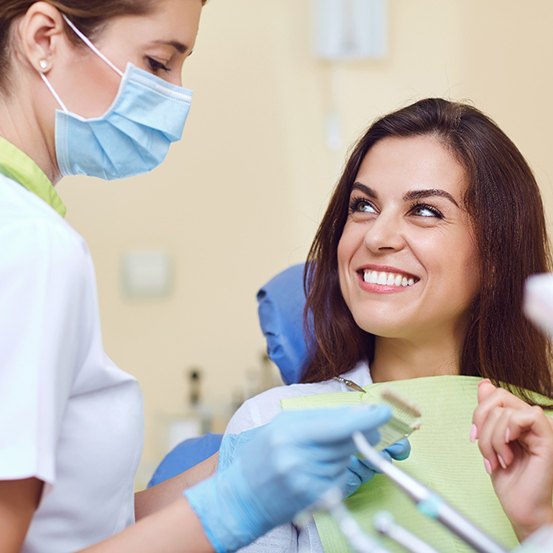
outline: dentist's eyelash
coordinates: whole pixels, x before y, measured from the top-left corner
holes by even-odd
[[[412,213],[416,213],[417,211],[421,212],[422,211],[426,211],[431,213],[431,215],[419,215],[422,217],[435,217],[440,219],[444,219],[444,216],[441,211],[434,207],[430,205],[423,203],[417,203],[412,205],[409,211]]]
[[[153,73],[157,73],[159,71],[169,72],[171,69],[161,62],[149,56],[146,56],[146,60],[149,66]]]

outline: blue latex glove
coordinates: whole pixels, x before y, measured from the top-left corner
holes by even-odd
[[[360,486],[371,479],[375,474],[380,472],[367,461],[352,454],[347,468],[348,472],[348,477],[347,482],[343,490],[344,496],[348,497],[357,491]],[[381,455],[387,459],[403,460],[409,456],[411,448],[409,442],[406,438],[391,445],[382,451]]]
[[[357,491],[361,485],[367,482],[376,474],[380,472],[374,467],[364,458],[360,458],[355,455],[351,455],[347,468],[347,479],[345,484],[342,488],[344,497],[348,497]],[[240,454],[240,450],[255,437],[262,427],[238,434],[226,434],[220,447],[218,465],[218,470],[225,470],[231,463],[236,456]],[[391,445],[380,453],[388,460],[403,460],[409,457],[411,447],[409,442],[406,438]]]
[[[378,428],[390,418],[391,412],[387,406],[360,408],[319,409],[306,411],[289,411],[281,413],[269,424],[241,434],[239,439],[223,440],[220,455],[220,466],[215,476],[183,492],[198,516],[211,543],[218,553],[233,551],[250,543],[274,527],[289,521],[298,513],[312,505],[330,488],[337,486],[344,490],[348,487],[349,472],[347,468],[356,449],[351,436],[354,431],[361,431],[372,445],[379,441]],[[239,455],[229,463],[239,448]]]

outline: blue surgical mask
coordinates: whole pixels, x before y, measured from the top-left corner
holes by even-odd
[[[55,139],[57,162],[62,175],[83,175],[94,176],[109,180],[127,177],[151,171],[165,159],[171,143],[181,138],[192,99],[191,91],[167,82],[156,76],[129,63],[123,73],[80,32],[69,19],[65,18],[67,23],[91,50],[119,75],[122,80],[116,97],[111,106],[101,117],[85,118],[69,111],[45,75],[41,73],[42,78],[62,109],[56,111]]]

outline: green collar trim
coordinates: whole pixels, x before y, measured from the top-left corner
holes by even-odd
[[[63,217],[65,216],[66,208],[51,182],[46,175],[34,161],[29,156],[2,137],[0,137],[0,173],[17,182],[47,203]]]

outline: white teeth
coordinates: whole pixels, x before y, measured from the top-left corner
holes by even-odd
[[[380,271],[365,270],[363,273],[363,281],[369,283],[389,286],[404,287],[413,286],[415,282],[415,279],[406,277],[400,274]]]

